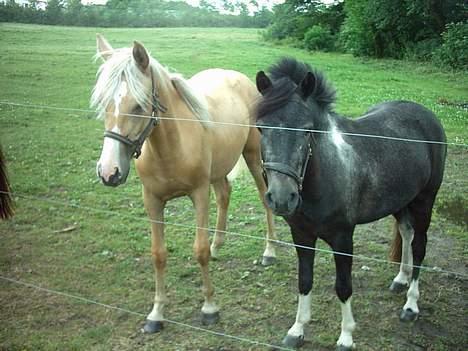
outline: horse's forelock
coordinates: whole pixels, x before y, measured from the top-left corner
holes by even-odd
[[[97,75],[97,81],[92,93],[91,102],[91,106],[98,110],[98,116],[102,117],[103,113],[107,107],[113,100],[120,88],[123,78],[126,80],[129,92],[134,98],[138,104],[144,106],[151,97],[151,92],[146,89],[142,82],[144,75],[137,66],[133,58],[131,49],[128,48],[115,50],[111,58],[102,64],[98,70]]]
[[[320,108],[329,112],[332,112],[332,106],[336,99],[336,91],[333,86],[329,84],[323,73],[313,68],[309,64],[295,60],[294,58],[287,57],[282,59],[268,69],[271,77],[276,83],[286,79],[290,80],[297,85],[299,85],[307,74],[309,71],[315,76],[315,88],[310,97],[317,103]],[[273,89],[279,89],[278,95],[286,96],[284,89],[285,89],[284,84],[276,84],[279,86]]]

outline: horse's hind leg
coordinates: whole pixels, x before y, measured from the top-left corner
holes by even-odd
[[[413,218],[414,234],[414,238],[412,243],[413,263],[414,264],[411,281],[407,294],[407,300],[400,315],[400,320],[405,321],[413,321],[418,318],[419,310],[417,303],[420,295],[419,292],[419,279],[420,267],[422,264],[426,253],[427,235],[427,231],[430,224],[432,212],[432,207],[434,202],[435,196],[423,197],[425,196],[420,196],[411,204],[409,208]]]
[[[435,197],[434,195],[428,196],[420,195],[409,205],[405,215],[399,219],[399,227],[402,239],[402,256],[400,272],[392,283],[391,290],[399,292],[403,290],[404,287],[410,285],[407,294],[407,300],[400,315],[400,320],[405,321],[413,321],[418,318],[419,310],[417,303],[419,296],[419,279],[420,267],[425,257],[427,238],[427,231],[431,220],[432,208]],[[411,240],[411,250],[404,244],[408,242],[408,236]],[[410,259],[406,259],[409,255]],[[410,225],[405,223],[412,223]]]
[[[412,273],[413,257],[411,247],[414,235],[414,231],[411,222],[410,214],[407,208],[394,215],[397,221],[396,226],[396,237],[395,239],[401,246],[396,249],[396,251],[400,251],[400,270],[398,274],[394,279],[390,287],[391,292],[399,293],[405,290],[409,285],[410,278]],[[401,239],[397,237],[399,235]]]
[[[214,235],[213,241],[210,248],[212,258],[218,258],[218,251],[224,241],[227,219],[227,214],[229,203],[231,190],[231,186],[226,177],[221,180],[213,183],[213,188],[215,192],[217,205],[217,216],[216,231]]]
[[[276,241],[277,239],[275,231],[273,216],[271,209],[267,205],[265,199],[265,195],[267,188],[263,175],[263,170],[261,164],[261,158],[259,144],[260,146],[260,138],[259,133],[255,128],[251,128],[248,140],[243,151],[243,156],[250,171],[255,181],[259,194],[261,200],[266,212],[267,224],[267,230],[266,245],[261,264],[265,266],[273,264],[276,260],[276,251],[275,244],[271,241]]]

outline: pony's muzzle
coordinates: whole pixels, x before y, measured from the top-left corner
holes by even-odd
[[[277,192],[271,189],[269,189],[265,194],[265,200],[268,206],[276,215],[285,216],[292,215],[296,211],[300,204],[301,200],[299,195],[297,191],[283,191]]]

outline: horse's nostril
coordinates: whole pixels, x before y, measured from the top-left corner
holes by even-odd
[[[273,203],[273,198],[272,193],[268,191],[268,192],[265,193],[265,198],[268,205],[274,204]]]

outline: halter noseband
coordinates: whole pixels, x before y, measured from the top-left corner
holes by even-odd
[[[157,115],[158,111],[165,112],[168,110],[159,100],[159,95],[158,95],[154,85],[153,74],[151,70],[152,94],[152,111],[151,116],[148,123],[141,134],[136,140],[132,140],[118,133],[111,131],[106,130],[104,133],[104,137],[107,137],[118,141],[130,147],[132,152],[131,155],[137,159],[141,154],[141,149],[144,142],[151,132],[155,126],[159,123],[159,119]]]
[[[312,154],[312,150],[311,143],[312,139],[309,133],[309,141],[307,146],[308,148],[308,152],[305,161],[302,166],[302,170],[301,170],[300,174],[292,167],[286,164],[278,162],[264,162],[263,165],[264,170],[271,170],[285,175],[290,177],[294,179],[298,187],[299,192],[301,192],[303,187],[303,182],[309,161]]]

